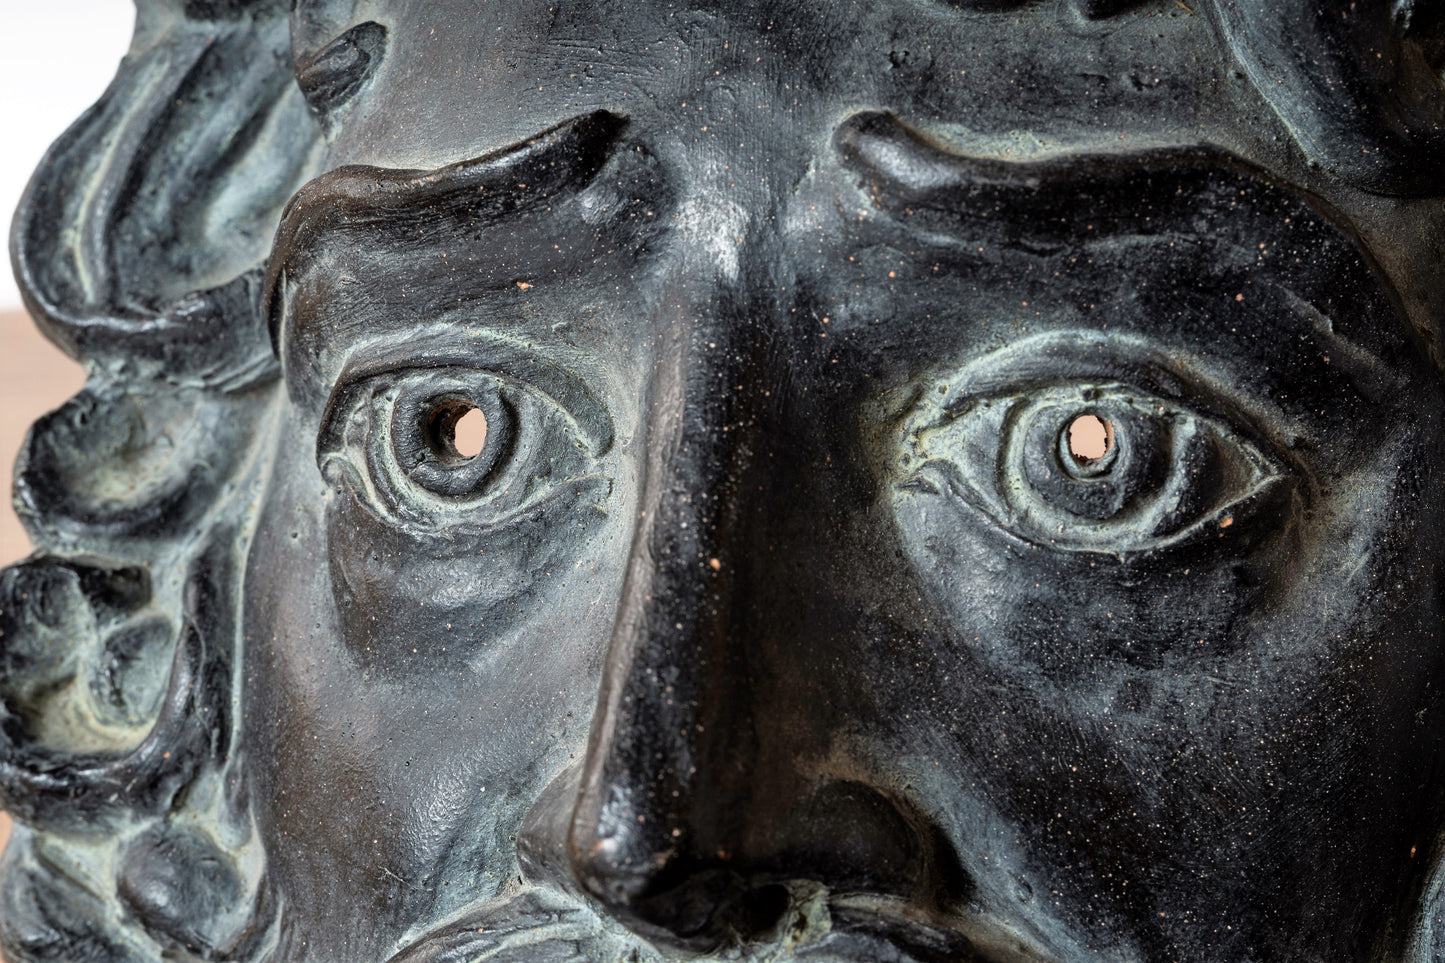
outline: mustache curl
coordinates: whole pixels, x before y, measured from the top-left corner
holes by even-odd
[[[979,919],[948,922],[924,919],[901,899],[873,894],[832,894],[815,882],[802,880],[771,885],[786,894],[787,906],[774,927],[765,935],[692,956],[696,963],[793,959],[815,963],[864,963],[882,958],[907,963],[1045,963],[1050,959],[1026,937],[996,922]],[[667,958],[637,936],[605,920],[584,903],[550,887],[530,885],[514,895],[472,908],[448,923],[414,938],[386,963],[578,963],[606,959],[661,963]]]

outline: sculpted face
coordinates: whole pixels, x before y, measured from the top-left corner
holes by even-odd
[[[13,959],[450,960],[954,961],[1432,959],[1442,801],[1442,379],[1430,353],[1443,292],[1429,265],[1441,235],[1426,127],[1352,128],[1259,84],[1275,68],[1270,19],[1243,2],[1197,11],[1165,4],[569,5],[311,1],[292,9],[143,10],[137,50],[105,107],[60,143],[16,220],[16,267],[48,332],[94,366],[87,392],[36,428],[17,476],[18,500],[44,553],[5,574],[2,779],[23,829],[8,856],[0,936]],[[1357,33],[1302,15],[1297,48],[1341,62],[1387,33],[1400,62],[1389,109],[1416,118],[1437,22],[1364,13]],[[95,210],[107,184],[164,183],[180,157],[212,191]],[[171,139],[124,147],[144,80],[173,114]],[[228,96],[257,113],[208,137],[193,131]],[[476,409],[487,427],[479,452],[463,454],[454,427]],[[1342,74],[1341,96],[1384,96],[1359,72]],[[105,235],[98,254],[55,226],[72,222]],[[1353,137],[1378,149],[1367,163],[1335,149]]]

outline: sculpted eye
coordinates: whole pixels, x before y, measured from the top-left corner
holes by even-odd
[[[555,491],[606,485],[594,469],[609,436],[595,431],[606,424],[600,409],[574,412],[567,405],[595,406],[595,400],[567,377],[551,371],[555,395],[533,383],[501,373],[454,366],[390,370],[343,379],[329,403],[318,442],[318,464],[329,481],[339,488],[349,488],[373,513],[399,527],[420,532],[482,530],[504,525],[540,507]],[[475,422],[482,431],[459,441],[458,426]]]
[[[1124,554],[1168,548],[1248,523],[1282,486],[1287,470],[1236,426],[1124,384],[1065,384],[1003,396],[967,396],[917,408],[904,441],[904,462],[913,488],[948,490],[990,516],[1000,526],[1029,541],[1059,549]]]

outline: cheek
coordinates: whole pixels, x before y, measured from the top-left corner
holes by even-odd
[[[375,521],[348,514],[305,455],[282,448],[250,555],[245,585],[247,753],[254,763],[258,815],[276,877],[298,921],[316,921],[319,945],[352,939],[357,920],[403,919],[490,893],[506,879],[519,823],[542,789],[583,751],[629,540],[616,520],[597,520],[584,537],[562,542],[580,550],[550,566],[554,551],[539,539],[529,551],[493,561],[494,552],[457,560],[382,539]],[[435,893],[395,882],[416,879],[446,880]],[[390,558],[390,573],[366,568],[383,552]],[[366,881],[334,891],[336,880]],[[351,585],[363,584],[368,594],[358,599]]]
[[[895,686],[891,747],[942,812],[961,817],[983,811],[1028,843],[1016,852],[984,856],[974,830],[956,830],[971,871],[987,876],[1003,863],[1032,867],[1058,885],[1129,901],[1147,867],[1189,863],[1200,901],[1238,899],[1240,860],[1253,865],[1249,886],[1321,890],[1313,896],[1348,902],[1368,891],[1395,891],[1409,880],[1411,847],[1427,850],[1439,817],[1423,773],[1433,773],[1445,723],[1436,704],[1442,667],[1438,544],[1445,529],[1435,461],[1426,448],[1395,437],[1326,486],[1322,497],[1235,543],[1233,531],[1193,550],[1128,565],[1100,554],[1064,552],[1009,537],[992,520],[935,492],[901,491],[891,497],[904,559],[944,627],[933,644],[879,656],[867,670],[871,679],[913,678],[912,686]]]
[[[1279,584],[1279,559],[1299,547],[1295,532],[1286,526],[1261,553],[1240,554],[1223,537],[1200,551],[1163,554],[1125,563],[1103,553],[1075,553],[1027,543],[1003,533],[991,519],[941,493],[896,492],[893,504],[907,561],[928,594],[929,602],[969,652],[1015,682],[1114,700],[1134,697],[1116,689],[1124,679],[1167,666],[1175,673],[1192,666],[1206,672],[1231,658],[1243,640],[1245,620],[1258,612]]]
[[[565,631],[557,620],[579,597],[613,599],[621,566],[619,546],[626,544],[603,504],[594,496],[565,491],[534,514],[478,535],[422,537],[403,534],[376,518],[349,491],[333,493],[328,516],[328,562],[335,606],[339,614],[344,641],[352,656],[368,669],[387,674],[485,663],[499,658],[497,647],[509,639],[522,646],[536,646],[542,637],[562,639],[587,632],[578,624]]]

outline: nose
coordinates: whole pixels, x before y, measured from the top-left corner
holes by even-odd
[[[958,886],[940,836],[919,812],[856,759],[839,758],[837,731],[847,718],[817,679],[804,679],[788,650],[827,644],[796,618],[801,571],[826,583],[815,550],[795,544],[773,522],[779,513],[797,510],[788,476],[817,469],[807,458],[793,458],[779,408],[759,405],[765,392],[740,390],[746,382],[737,370],[692,375],[680,364],[656,394],[671,400],[653,414],[652,425],[670,426],[666,437],[651,439],[646,486],[587,756],[573,786],[561,868],[572,882],[620,922],[655,942],[704,952],[729,939],[765,939],[800,882],[815,891],[886,894],[908,898]],[[740,388],[711,393],[706,381]],[[560,828],[557,819],[532,822]]]

